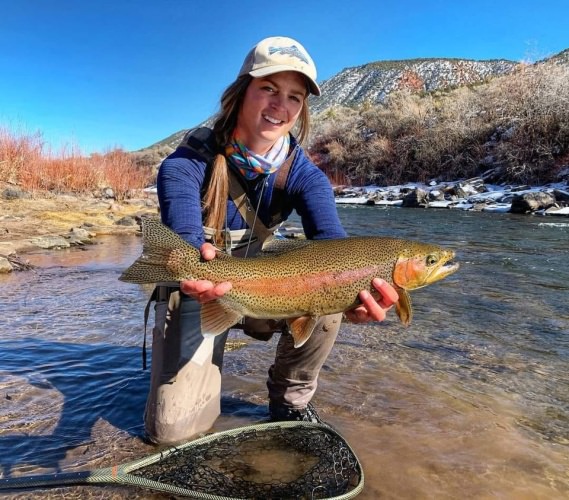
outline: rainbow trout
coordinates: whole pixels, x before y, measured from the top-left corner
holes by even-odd
[[[308,340],[320,316],[346,311],[359,306],[358,293],[367,289],[377,298],[377,293],[370,283],[374,277],[382,278],[393,286],[400,296],[395,309],[403,324],[408,326],[412,317],[411,301],[407,292],[436,282],[455,272],[459,266],[452,263],[454,252],[436,245],[385,237],[351,237],[342,239],[310,241],[304,240],[278,240],[269,246],[269,254],[247,259],[229,256],[221,251],[212,261],[203,261],[199,251],[156,219],[146,219],[143,223],[143,253],[120,277],[121,281],[133,283],[177,282],[188,279],[203,279],[218,283],[229,280],[233,288],[222,297],[201,306],[201,333],[220,334],[240,321],[244,316],[262,319],[286,319],[297,348]]]

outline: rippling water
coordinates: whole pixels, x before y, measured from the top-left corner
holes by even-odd
[[[366,475],[366,488],[360,498],[567,498],[569,494],[569,240],[569,220],[484,213],[368,207],[340,207],[340,215],[350,234],[391,235],[441,243],[456,249],[461,270],[444,281],[412,293],[415,315],[411,327],[402,328],[393,312],[383,324],[345,325],[321,376],[315,402],[322,415],[346,437],[362,461]],[[150,374],[141,370],[142,315],[149,290],[116,281],[120,272],[140,253],[140,239],[125,236],[100,238],[97,246],[29,256],[39,270],[0,277],[0,461],[3,477],[63,470],[81,470],[122,463],[155,451],[141,441],[142,415]],[[267,343],[250,341],[245,348],[225,354],[222,415],[216,424],[218,431],[266,418],[266,372],[274,354],[276,339]],[[148,493],[129,489],[88,487],[58,489],[51,495],[106,498],[150,498]],[[237,332],[229,338],[244,340]],[[45,498],[45,491],[33,495]]]

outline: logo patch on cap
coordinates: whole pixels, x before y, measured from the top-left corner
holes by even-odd
[[[273,46],[269,47],[268,51],[270,55],[276,53],[280,53],[284,55],[288,55],[294,57],[307,64],[308,64],[308,61],[304,54],[294,45],[286,47],[275,47]]]

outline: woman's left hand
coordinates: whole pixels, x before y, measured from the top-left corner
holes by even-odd
[[[364,290],[359,293],[359,298],[363,304],[351,310],[345,312],[346,319],[353,323],[363,323],[371,321],[384,321],[387,311],[398,301],[399,297],[395,289],[390,284],[383,280],[376,278],[371,283],[380,295],[377,301],[368,290]]]

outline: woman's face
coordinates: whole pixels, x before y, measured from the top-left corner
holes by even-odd
[[[297,72],[286,71],[259,78],[253,78],[246,91],[243,103],[239,112],[235,134],[250,150],[258,154],[264,154],[272,147],[279,138],[287,134],[294,126],[300,114],[305,99],[307,95],[307,87],[303,76]]]

